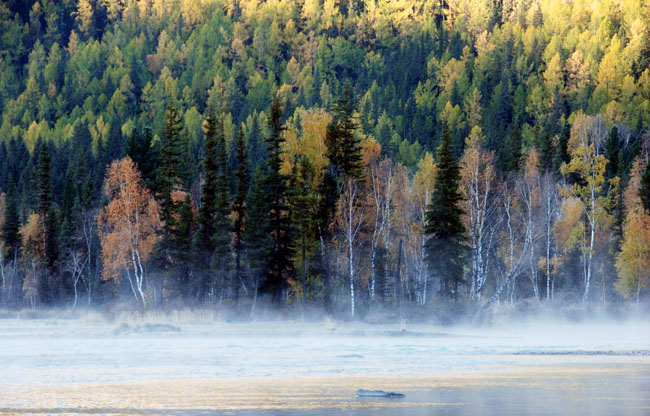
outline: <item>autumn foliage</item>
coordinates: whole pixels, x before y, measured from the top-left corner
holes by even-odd
[[[158,238],[157,232],[161,225],[158,213],[158,205],[147,188],[142,185],[142,178],[135,165],[129,157],[112,162],[107,171],[103,186],[103,192],[110,202],[102,211],[98,219],[99,231],[101,239],[102,251],[101,257],[104,265],[103,276],[104,280],[112,280],[120,281],[126,273],[135,297],[144,303],[145,263],[149,258],[153,248]]]

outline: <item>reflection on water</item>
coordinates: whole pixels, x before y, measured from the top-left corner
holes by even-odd
[[[0,320],[0,414],[17,415],[71,414],[162,415],[409,415],[539,415],[562,414],[615,415],[650,415],[650,357],[644,351],[648,350],[647,334],[587,341],[573,338],[540,341],[509,334],[435,337],[333,336],[260,335],[256,327],[252,334],[213,332],[185,328],[182,334],[133,334],[126,336],[109,336],[111,329],[85,333],[68,328],[39,332],[41,323],[21,322],[18,333],[6,329]],[[403,399],[357,398],[355,392],[359,388],[393,391],[407,394]],[[640,354],[627,355],[633,349],[642,350]],[[584,354],[597,349],[608,353]]]

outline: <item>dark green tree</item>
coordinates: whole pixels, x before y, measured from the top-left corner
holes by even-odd
[[[517,173],[521,165],[522,156],[521,149],[521,134],[519,129],[516,125],[510,135],[506,136],[504,145],[500,150],[501,167],[504,172],[512,172]]]
[[[20,231],[20,219],[18,211],[18,204],[15,185],[10,180],[6,195],[5,212],[5,220],[2,229],[2,240],[5,245],[5,256],[10,260],[15,259],[20,247],[21,240]]]
[[[230,280],[232,268],[232,258],[231,235],[232,227],[229,182],[227,171],[227,157],[226,144],[223,129],[223,123],[221,119],[217,127],[216,144],[216,166],[217,172],[215,186],[216,197],[215,204],[214,231],[212,237],[214,248],[211,263],[212,268],[216,273],[216,279],[213,283],[221,292],[222,296],[231,284]]]
[[[49,147],[47,143],[43,143],[40,149],[38,163],[38,212],[44,217],[46,216],[51,206],[52,202],[51,168],[51,157]]]
[[[436,152],[437,166],[435,185],[431,201],[426,212],[426,224],[424,232],[428,238],[425,244],[425,259],[430,272],[440,280],[440,297],[457,301],[459,296],[459,286],[464,283],[463,271],[466,255],[466,243],[465,228],[461,219],[463,212],[460,206],[461,196],[459,190],[460,172],[458,162],[454,156],[452,140],[449,129],[445,127],[441,142]]]
[[[176,258],[178,265],[177,281],[179,292],[183,298],[187,299],[191,292],[191,287],[192,265],[195,257],[194,254],[192,238],[194,234],[195,226],[191,197],[187,194],[184,199],[179,205],[178,212],[178,223],[174,232],[174,238]]]
[[[182,182],[180,175],[182,168],[182,142],[180,136],[182,127],[182,119],[174,105],[168,105],[165,124],[161,139],[159,164],[156,174],[156,194],[160,209],[160,216],[162,224],[159,241],[155,253],[155,265],[164,276],[171,274],[176,255],[174,242],[175,238],[174,233],[177,227],[178,204],[175,198],[176,191],[182,191]],[[163,280],[160,280],[160,290],[162,294]],[[162,295],[159,300],[162,302]]]
[[[233,293],[233,302],[238,303],[240,282],[244,282],[242,259],[245,247],[243,235],[247,222],[246,216],[247,214],[246,200],[249,188],[250,176],[248,164],[248,157],[246,145],[244,141],[243,132],[239,128],[236,141],[236,158],[237,168],[235,176],[237,181],[235,197],[233,203],[233,213],[234,217],[233,226],[234,239],[233,246],[235,258],[235,271]]]
[[[345,85],[342,97],[337,100],[333,107],[333,118],[327,127],[325,142],[327,147],[327,154],[332,170],[338,181],[345,182],[345,177],[353,177],[360,178],[362,171],[362,161],[361,150],[359,142],[355,135],[355,132],[358,126],[353,116],[355,108],[349,83]]]
[[[281,158],[283,139],[282,109],[279,99],[275,98],[272,103],[268,121],[268,125],[270,133],[266,141],[268,153],[267,163],[268,169],[265,186],[269,203],[269,229],[273,242],[266,272],[266,278],[263,289],[272,295],[273,300],[277,303],[281,302],[288,278],[293,274],[293,264],[291,260],[293,255],[292,234],[289,207],[287,203],[287,175],[280,172],[282,162]]]
[[[314,260],[317,264],[316,268],[321,273],[324,286],[324,304],[326,311],[330,310],[330,295],[331,271],[329,254],[333,237],[330,226],[333,220],[336,206],[347,177],[360,178],[362,173],[362,159],[360,146],[355,134],[357,125],[353,117],[354,107],[350,86],[346,83],[342,97],[333,105],[333,120],[327,125],[325,141],[329,163],[319,186],[317,199],[316,226],[317,235],[321,243],[319,252]]]
[[[312,189],[312,185],[315,175],[315,171],[313,166],[307,157],[301,156],[294,162],[290,181],[291,185],[289,196],[289,204],[291,208],[292,222],[294,225],[294,236],[300,251],[300,265],[302,289],[302,297],[303,307],[307,302],[307,276],[308,264],[307,253],[313,243],[313,239],[317,235],[316,230],[316,222],[315,211],[317,199],[315,194]]]
[[[266,175],[264,171],[263,165],[258,165],[253,174],[247,197],[246,206],[246,224],[243,235],[243,246],[245,247],[246,257],[252,279],[253,299],[254,305],[256,301],[261,282],[268,267],[268,262],[273,250],[273,242],[272,237],[269,232],[270,225],[268,193],[266,189]]]
[[[209,268],[210,261],[215,249],[214,239],[215,231],[215,218],[217,210],[217,170],[218,122],[214,113],[213,109],[209,109],[203,124],[203,131],[205,138],[205,154],[203,160],[203,164],[204,182],[202,187],[201,202],[198,218],[198,229],[196,235],[195,245],[198,251],[196,261],[197,265],[201,270],[199,274],[199,279],[197,291],[200,300],[204,299],[208,292],[210,283]]]

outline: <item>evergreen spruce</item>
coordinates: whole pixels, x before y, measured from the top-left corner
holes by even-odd
[[[349,84],[346,84],[341,98],[337,100],[333,107],[333,119],[327,127],[326,135],[327,155],[338,181],[344,183],[345,179],[339,176],[360,178],[362,171],[362,161],[360,144],[355,135],[357,124],[353,117],[355,107],[353,102],[351,90]]]
[[[247,221],[246,216],[246,199],[249,187],[250,176],[248,165],[248,156],[242,130],[239,129],[236,142],[236,161],[237,165],[236,176],[237,183],[236,190],[236,194],[233,203],[233,210],[234,220],[233,225],[234,241],[233,246],[235,257],[235,271],[233,293],[234,304],[238,303],[240,282],[244,282],[242,259],[245,247],[243,235]]]
[[[269,259],[272,252],[273,244],[272,237],[269,232],[270,224],[270,218],[268,214],[270,210],[266,187],[266,175],[262,165],[258,165],[253,174],[246,202],[246,224],[243,235],[243,244],[246,250],[246,259],[251,274],[253,290],[253,302],[255,303],[260,286],[265,273],[268,267]]]
[[[197,239],[196,244],[199,249],[211,254],[215,248],[212,239],[215,229],[214,225],[216,211],[217,165],[216,159],[218,142],[217,131],[217,121],[213,111],[214,110],[210,110],[203,124],[203,130],[205,137],[205,155],[203,159],[204,182],[202,187],[201,202],[201,206],[199,210]]]
[[[214,248],[211,263],[212,268],[216,273],[216,280],[213,284],[220,289],[221,295],[224,295],[230,284],[230,277],[232,266],[231,231],[232,231],[231,210],[229,183],[227,172],[227,155],[225,139],[223,131],[223,121],[220,120],[217,127],[216,152],[216,163],[217,173],[215,185],[216,185],[216,199],[214,223],[214,233],[212,237]]]
[[[18,210],[18,204],[15,185],[11,180],[6,194],[5,219],[2,229],[2,240],[5,245],[5,254],[8,259],[14,259],[19,250],[21,241],[20,230],[20,220]]]
[[[500,150],[502,172],[513,172],[515,173],[519,171],[521,164],[522,157],[521,148],[521,134],[518,127],[514,127],[513,131],[506,137],[504,145]]]
[[[281,157],[283,141],[282,108],[279,101],[276,97],[272,103],[268,121],[270,134],[266,141],[268,153],[267,165],[268,169],[265,186],[269,203],[269,230],[273,240],[266,273],[266,279],[263,289],[272,295],[273,300],[277,303],[281,302],[283,293],[287,284],[287,279],[293,274],[293,265],[291,259],[293,254],[291,222],[287,202],[287,175],[280,172],[282,162]]]
[[[466,251],[465,240],[465,229],[461,219],[463,212],[460,206],[461,196],[459,190],[460,172],[458,162],[453,154],[452,140],[449,130],[445,127],[442,140],[436,152],[437,162],[436,180],[431,202],[427,208],[425,234],[428,238],[425,244],[425,257],[429,270],[440,282],[440,297],[457,301],[459,296],[459,286],[464,282],[463,273]]]
[[[38,163],[38,212],[44,217],[46,216],[52,204],[51,173],[51,156],[47,143],[43,143],[40,149]]]
[[[178,204],[174,199],[175,192],[183,189],[180,174],[182,167],[182,147],[180,135],[182,119],[175,107],[171,104],[167,109],[166,120],[161,140],[159,166],[156,172],[156,194],[160,209],[160,215],[162,226],[155,256],[155,262],[159,270],[164,274],[171,273],[176,255],[174,240],[174,235],[177,225]],[[162,293],[163,286],[161,281],[160,289]]]
[[[191,198],[188,193],[183,201],[179,204],[178,213],[178,223],[174,233],[174,238],[176,257],[178,264],[178,270],[177,281],[181,296],[186,299],[189,297],[191,290],[191,274],[194,257],[192,238],[194,232],[195,224]]]
[[[314,210],[317,200],[311,185],[314,179],[315,173],[314,168],[307,157],[299,157],[294,163],[290,180],[291,186],[289,197],[289,203],[291,207],[292,221],[295,229],[294,236],[300,251],[300,265],[302,289],[302,297],[303,307],[307,302],[307,272],[308,268],[307,257],[307,252],[310,248],[313,238],[316,234],[316,219],[314,215]]]

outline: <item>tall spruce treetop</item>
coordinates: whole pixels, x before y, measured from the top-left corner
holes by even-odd
[[[461,219],[463,212],[460,206],[461,196],[459,189],[460,173],[458,162],[454,156],[452,140],[448,127],[445,126],[441,143],[437,149],[437,166],[434,191],[426,213],[426,224],[424,232],[428,238],[425,244],[425,259],[429,268],[440,280],[440,295],[444,298],[458,300],[458,286],[464,282],[463,272],[466,250],[465,243],[466,239],[464,226]]]
[[[360,144],[355,135],[357,124],[353,116],[355,109],[351,90],[349,84],[346,83],[342,97],[337,100],[333,107],[333,119],[327,127],[326,136],[327,155],[331,165],[335,168],[336,176],[343,175],[349,177],[361,178],[362,168],[362,160]]]
[[[281,158],[283,138],[282,109],[279,99],[275,98],[272,103],[268,121],[270,134],[266,141],[268,152],[267,166],[268,170],[265,187],[268,193],[269,207],[269,227],[273,242],[272,251],[269,258],[264,289],[272,294],[274,301],[280,302],[282,293],[286,286],[288,277],[293,273],[293,264],[291,260],[293,253],[289,209],[286,198],[287,190],[287,175],[281,173]]]
[[[237,182],[236,193],[233,203],[233,211],[235,216],[233,230],[235,233],[235,250],[239,252],[242,248],[242,234],[244,227],[246,212],[246,199],[248,192],[250,177],[248,162],[248,154],[242,131],[243,130],[239,129],[236,141],[236,153],[237,169],[235,174]]]
[[[163,232],[167,235],[173,227],[175,221],[176,205],[172,195],[174,191],[181,188],[182,184],[180,176],[182,160],[182,145],[180,135],[182,127],[182,118],[175,106],[170,104],[167,109],[167,115],[163,133],[161,139],[160,155],[159,166],[156,173],[156,184],[158,200],[160,205],[161,218],[163,222]]]
[[[234,279],[236,283],[243,281],[242,274],[242,259],[245,245],[243,232],[244,233],[246,221],[246,199],[248,191],[250,178],[248,163],[248,154],[242,130],[240,128],[237,135],[236,144],[236,157],[237,169],[235,174],[237,182],[235,198],[233,202],[233,216],[234,214],[233,228],[234,238],[233,247],[235,255],[235,274]],[[234,295],[236,303],[238,299],[238,293],[237,286],[235,286]]]
[[[206,139],[205,143],[206,151],[203,161],[204,177],[204,183],[202,188],[201,203],[198,220],[199,226],[197,237],[197,247],[211,254],[214,250],[214,245],[213,238],[215,231],[215,217],[217,209],[217,150],[218,144],[217,121],[213,109],[209,109],[208,114],[203,124],[203,132]]]
[[[223,129],[223,120],[221,117],[217,126],[216,155],[216,165],[217,171],[215,187],[216,195],[214,226],[214,233],[212,237],[214,248],[212,263],[213,267],[221,277],[220,283],[225,283],[224,281],[230,269],[231,261],[231,234],[232,224],[230,215],[231,211],[229,184],[227,172],[227,157],[226,144]]]

